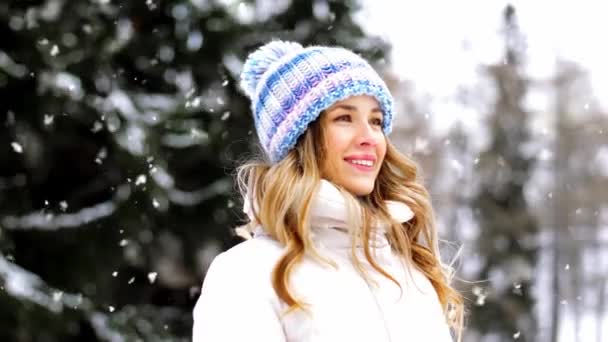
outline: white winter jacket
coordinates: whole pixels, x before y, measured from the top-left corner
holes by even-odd
[[[284,247],[258,229],[253,239],[243,242],[216,257],[207,272],[200,295],[193,312],[193,342],[263,341],[268,342],[324,342],[359,341],[388,342],[419,341],[448,342],[452,341],[437,295],[429,280],[414,266],[406,264],[402,258],[392,251],[384,234],[377,234],[373,250],[379,264],[401,284],[404,293],[390,280],[373,270],[360,252],[359,259],[366,267],[374,282],[367,282],[352,264],[350,256],[350,235],[344,231],[346,211],[342,196],[330,182],[323,181],[311,213],[313,240],[322,255],[330,258],[338,264],[338,269],[320,263],[308,255],[294,271],[290,283],[297,297],[309,305],[311,315],[299,310],[282,317],[287,307],[276,295],[271,283],[272,269],[283,253]],[[402,222],[412,219],[413,214],[407,206],[392,202],[389,206],[392,216]]]

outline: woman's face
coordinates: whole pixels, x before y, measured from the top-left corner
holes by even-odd
[[[337,102],[325,111],[320,119],[324,138],[325,160],[322,161],[322,177],[344,188],[356,196],[368,195],[373,190],[375,182],[386,153],[386,140],[382,128],[383,114],[376,100],[372,97],[365,95],[349,97],[342,101]]]

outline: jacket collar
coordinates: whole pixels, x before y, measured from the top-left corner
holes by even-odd
[[[343,195],[334,184],[326,180],[321,180],[320,186],[310,212],[312,229],[313,240],[322,245],[333,248],[348,248],[352,245],[347,218],[348,214],[346,201]],[[405,204],[401,202],[391,201],[385,201],[386,205],[392,218],[401,223],[406,222],[414,217],[412,210]],[[376,222],[372,224],[371,245],[376,248],[387,247],[389,244],[386,235],[387,223]],[[356,246],[361,247],[362,243],[358,241]]]
[[[312,229],[311,233],[314,242],[322,246],[333,248],[350,248],[352,243],[351,241],[347,219],[348,214],[346,200],[335,185],[324,179],[321,182],[313,203],[310,213],[310,217]],[[391,201],[386,201],[387,207],[392,218],[398,222],[406,222],[414,217],[413,211],[405,204],[401,202]],[[373,231],[372,242],[374,247],[384,247],[388,246],[388,242],[385,232],[387,226],[384,224],[376,223],[373,227]],[[252,220],[253,218],[251,207],[250,198],[249,195],[245,202],[243,210]],[[254,236],[266,235],[261,227],[260,227],[254,231]],[[256,209],[258,205],[254,203]]]

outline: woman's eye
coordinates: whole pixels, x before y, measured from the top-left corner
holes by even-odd
[[[336,118],[337,121],[350,121],[350,115],[341,115]]]
[[[375,125],[382,126],[383,121],[381,120],[383,119],[375,118],[377,119],[372,119],[373,124]]]

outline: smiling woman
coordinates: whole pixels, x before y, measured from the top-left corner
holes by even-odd
[[[382,112],[374,98],[367,95],[358,95],[338,102],[327,110],[321,116],[321,126],[323,130],[324,143],[322,145],[326,150],[325,156],[322,160],[322,174],[324,178],[358,196],[367,195],[372,191],[377,176],[386,154],[386,139],[382,130]]]
[[[445,342],[453,340],[449,329],[460,338],[463,308],[461,296],[450,286],[450,270],[441,263],[432,208],[428,193],[418,179],[416,164],[398,151],[387,137],[391,130],[393,118],[393,99],[384,82],[366,61],[352,52],[338,47],[313,46],[305,48],[295,42],[272,41],[249,55],[242,72],[242,88],[251,100],[257,134],[265,154],[264,160],[255,160],[240,166],[238,177],[244,199],[244,211],[251,221],[245,228],[253,237],[218,255],[209,268],[194,312],[193,338],[194,342],[233,341],[430,341]]]

